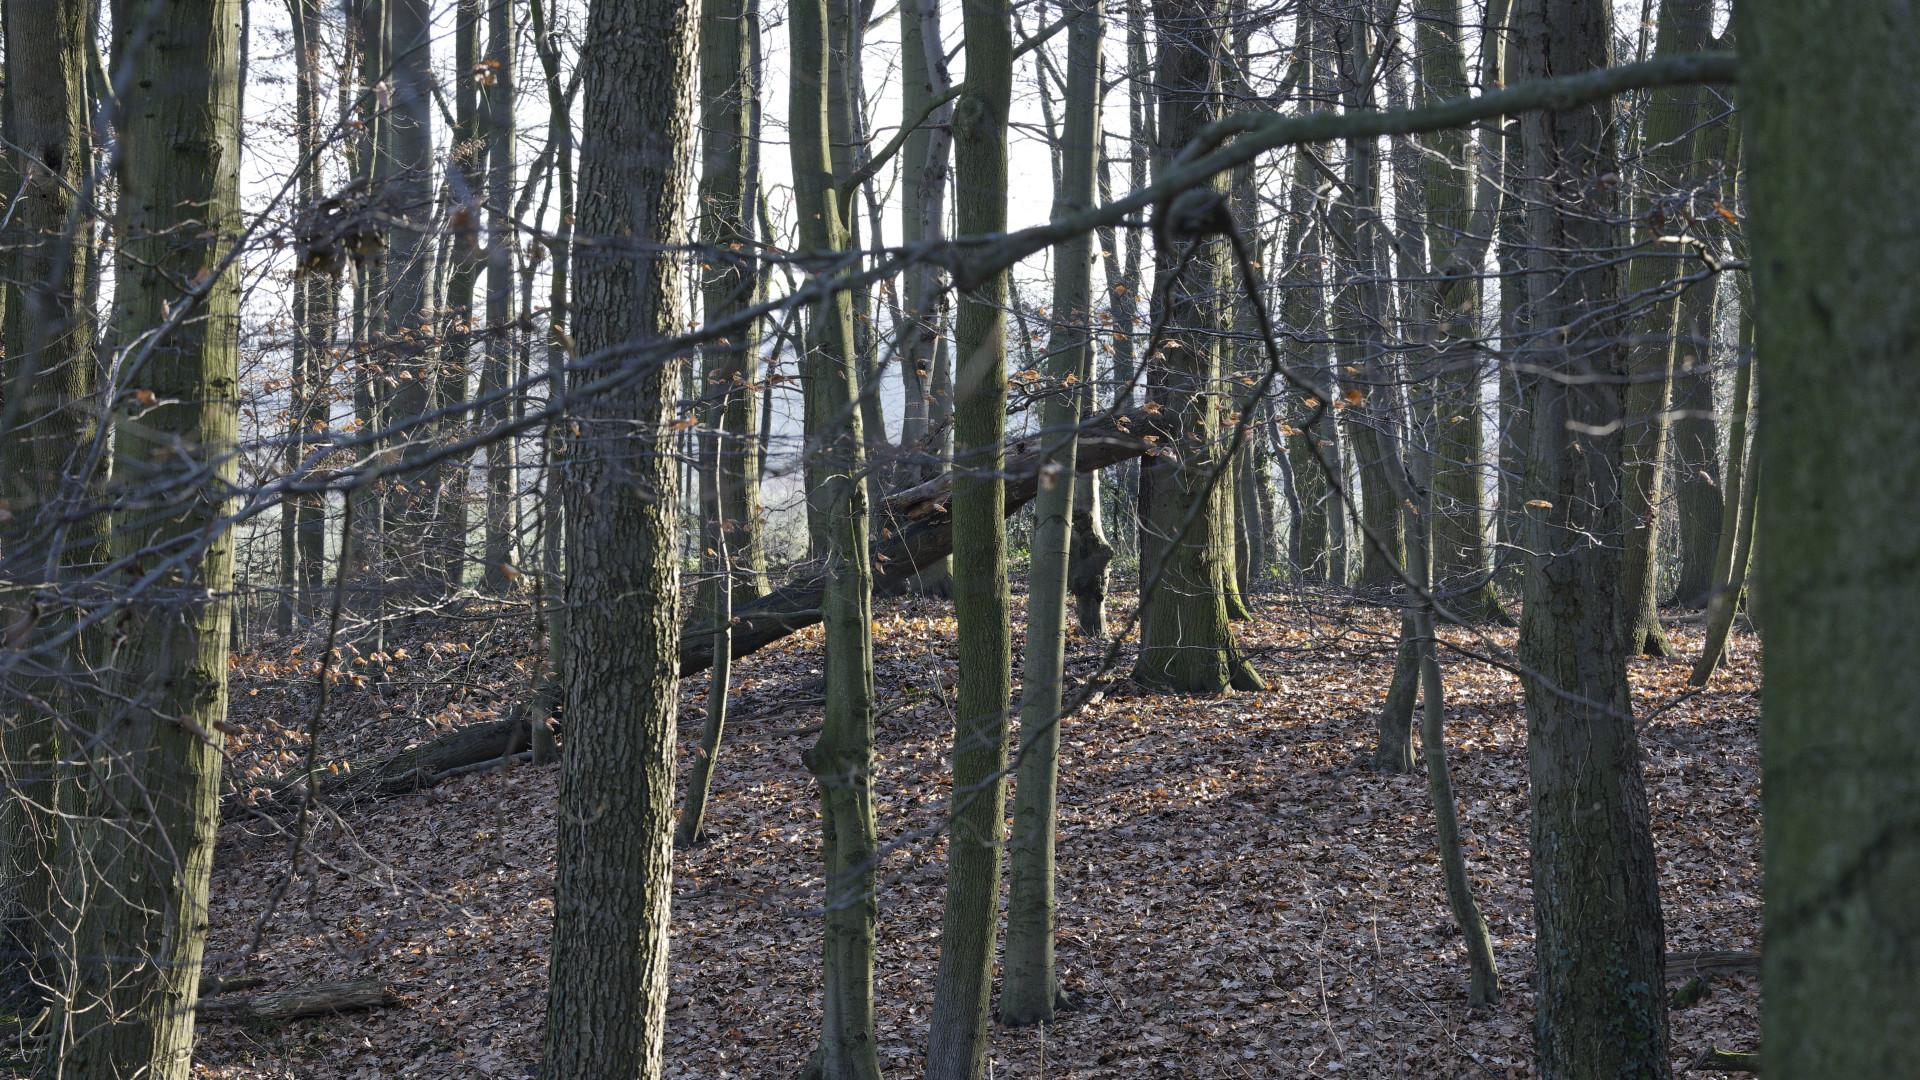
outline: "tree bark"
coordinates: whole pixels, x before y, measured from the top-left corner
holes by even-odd
[[[954,373],[953,586],[960,664],[954,731],[947,885],[929,1034],[927,1080],[978,1080],[983,1071],[989,1018],[1003,833],[1011,664],[1010,600],[1005,515],[1006,326],[1007,272],[1002,269],[962,295],[957,312]],[[962,236],[998,234],[1007,228],[1007,129],[1012,83],[1013,42],[1010,9],[992,0],[962,0],[967,83],[953,116],[956,157],[956,230]]]
[[[236,472],[239,274],[227,261],[240,230],[239,3],[217,0],[145,13],[129,2],[114,4],[114,63],[140,89],[120,118],[117,283],[114,317],[120,341],[144,343],[125,376],[158,403],[116,432],[114,493],[124,502],[113,554],[133,562],[140,552],[161,552],[173,569],[149,566],[128,595],[128,637],[111,659],[115,694],[97,716],[83,767],[83,822],[73,865],[82,874],[100,874],[77,934],[78,971],[51,1047],[69,1076],[102,1080],[140,1074],[160,1080],[185,1080],[190,1070],[194,1009],[204,943],[226,710],[233,557],[226,517]]]
[[[479,389],[482,399],[492,398],[484,409],[486,422],[499,427],[513,416],[513,403],[506,390],[513,382],[513,271],[518,242],[511,211],[515,180],[515,52],[512,7],[507,0],[487,0],[488,38],[482,94],[482,131],[487,162],[486,205],[487,215],[486,278],[484,351]],[[507,571],[517,559],[517,439],[503,438],[488,444],[485,484],[482,587],[491,592],[508,592],[513,579]]]
[[[1746,586],[1758,488],[1757,461],[1749,452],[1748,425],[1754,401],[1754,362],[1751,353],[1752,319],[1743,306],[1741,317],[1741,363],[1733,393],[1734,411],[1729,433],[1726,490],[1702,652],[1689,677],[1690,686],[1705,686],[1722,660],[1740,600]]]
[[[691,191],[693,72],[698,12],[691,0],[593,0],[587,17],[578,230],[593,242],[574,247],[575,336],[581,356],[597,359],[581,381],[624,368],[631,372],[623,384],[576,404],[579,436],[570,437],[566,491],[566,605],[570,610],[566,737],[559,800],[555,914],[543,1072],[545,1077],[656,1077],[660,1074],[671,883],[672,773],[679,631],[675,616],[678,579],[677,503],[671,449],[672,398],[682,357],[654,357],[647,347],[679,332],[685,322],[680,247],[690,239],[681,211]]]
[[[1528,113],[1521,120],[1528,211],[1532,350],[1522,358],[1552,373],[1595,375],[1587,380],[1541,377],[1531,390],[1532,444],[1527,476],[1528,562],[1518,654],[1524,666],[1532,807],[1531,846],[1537,954],[1535,1041],[1537,1069],[1543,1080],[1669,1076],[1663,935],[1657,867],[1626,675],[1620,551],[1610,538],[1621,535],[1623,390],[1628,363],[1618,318],[1596,317],[1620,303],[1620,274],[1615,267],[1618,158],[1610,102]],[[1520,0],[1516,33],[1522,78],[1533,80],[1605,66],[1613,32],[1607,0]]]
[[[1765,480],[1756,535],[1766,638],[1762,719],[1766,897],[1761,1047],[1769,1080],[1910,1073],[1920,1044],[1920,988],[1913,949],[1920,891],[1920,730],[1914,709],[1920,678],[1913,615],[1920,570],[1909,557],[1920,471],[1914,451],[1920,391],[1912,345],[1919,309],[1901,274],[1882,274],[1913,251],[1920,228],[1911,209],[1916,146],[1878,133],[1912,128],[1919,104],[1908,90],[1920,68],[1920,11],[1884,0],[1838,5],[1752,0],[1736,8],[1750,193],[1754,337],[1765,366],[1766,414],[1756,434],[1756,470]]]
[[[1633,324],[1629,348],[1629,386],[1626,405],[1626,514],[1624,577],[1627,648],[1633,653],[1666,656],[1674,654],[1660,626],[1657,603],[1660,514],[1666,495],[1666,464],[1671,426],[1667,418],[1673,384],[1679,303],[1668,291],[1678,272],[1680,247],[1655,244],[1651,251],[1632,260],[1627,288],[1630,298],[1656,294]],[[1641,196],[1642,221],[1650,239],[1677,227],[1673,190],[1687,191],[1694,166],[1699,91],[1695,86],[1655,89],[1646,106],[1642,136],[1645,191]],[[1701,53],[1711,41],[1712,0],[1662,0],[1655,54]]]
[[[811,477],[808,501],[823,564],[820,610],[825,630],[825,712],[819,739],[802,757],[819,786],[824,853],[823,1004],[818,1061],[820,1080],[876,1080],[880,1073],[873,1014],[873,968],[877,914],[877,830],[873,795],[871,589],[867,515],[853,294],[838,290],[816,305],[807,350],[807,440]],[[846,106],[833,92],[833,30],[846,30],[832,15],[833,0],[799,0],[789,8],[791,148],[802,252],[815,255],[848,251],[852,241],[844,223],[831,142],[835,110]]]
[[[8,789],[0,799],[0,885],[5,891],[0,915],[9,985],[27,981],[53,987],[44,957],[51,956],[59,892],[53,882],[70,794],[60,763],[81,734],[67,718],[92,706],[75,691],[89,665],[90,634],[59,641],[74,625],[58,598],[108,555],[106,515],[97,510],[103,471],[91,463],[100,429],[90,410],[97,388],[90,270],[89,169],[92,153],[86,73],[88,6],[75,0],[52,0],[4,7],[6,174],[14,197],[4,233],[4,288],[0,288],[4,349],[0,357],[0,487],[11,517],[0,529],[0,606],[10,629],[9,649],[32,658],[19,666],[0,720]],[[24,678],[34,667],[48,674]]]
[[[1028,624],[1020,710],[1021,745],[1009,855],[1010,887],[1004,972],[999,1011],[1001,1022],[1017,1026],[1052,1023],[1059,993],[1055,961],[1055,848],[1058,746],[1064,670],[1070,536],[1076,487],[1097,482],[1095,476],[1077,477],[1074,456],[1082,395],[1072,384],[1091,363],[1092,236],[1084,233],[1054,247],[1053,330],[1047,344],[1043,375],[1056,389],[1046,400],[1042,418],[1043,461],[1028,576]],[[1065,104],[1054,212],[1056,217],[1094,204],[1096,155],[1101,140],[1099,66],[1105,22],[1100,0],[1070,0]]]
[[[1180,692],[1220,693],[1228,689],[1258,689],[1265,686],[1233,642],[1227,584],[1232,573],[1230,528],[1222,534],[1223,513],[1231,509],[1207,483],[1211,473],[1231,465],[1222,457],[1221,415],[1231,394],[1222,390],[1219,342],[1223,311],[1218,294],[1225,283],[1224,242],[1219,236],[1173,236],[1163,224],[1155,237],[1161,277],[1155,298],[1164,297],[1166,340],[1159,359],[1146,357],[1149,406],[1174,416],[1175,441],[1141,467],[1141,581],[1161,575],[1158,591],[1142,598],[1139,651],[1132,677],[1143,684]],[[1220,10],[1214,0],[1157,0],[1154,11],[1161,44],[1156,79],[1159,90],[1158,157],[1171,159],[1216,117],[1220,88]],[[1210,181],[1211,196],[1225,203],[1225,175]]]

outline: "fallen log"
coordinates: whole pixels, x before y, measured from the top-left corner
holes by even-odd
[[[1670,980],[1694,978],[1711,974],[1758,974],[1761,956],[1758,952],[1710,950],[1670,952],[1666,959],[1667,976]]]
[[[254,975],[219,976],[202,974],[198,986],[198,997],[202,999],[253,988],[264,985],[269,981],[266,977]]]
[[[951,554],[953,542],[950,509],[953,476],[949,473],[888,496],[874,515],[885,531],[873,551],[873,594],[880,596],[903,593],[918,572]],[[776,590],[761,599],[734,608],[730,638],[732,659],[744,657],[820,620],[825,580],[816,575]],[[1089,422],[1077,434],[1076,471],[1090,473],[1147,454],[1171,441],[1171,429],[1159,413],[1138,409]],[[1008,444],[1005,462],[1005,514],[1010,517],[1038,495],[1044,454],[1039,435]],[[683,679],[712,666],[714,630],[705,626],[686,629],[681,635],[680,673]]]
[[[1711,1042],[1708,1048],[1702,1051],[1691,1065],[1691,1071],[1741,1072],[1761,1074],[1760,1054],[1722,1051]]]
[[[197,1010],[200,1019],[227,1019],[245,1021],[281,1022],[307,1017],[388,1006],[398,1003],[398,997],[381,981],[368,979],[320,984],[291,990],[222,998],[199,1003]]]
[[[357,762],[321,777],[320,797],[333,801],[414,791],[529,747],[526,711],[545,711],[546,703],[557,699],[543,686],[508,719],[468,725],[388,759]],[[952,474],[944,475],[887,496],[876,515],[885,532],[873,551],[875,596],[904,593],[916,573],[952,553]],[[821,620],[824,579],[816,575],[778,589],[758,601],[733,608],[731,657],[742,658]],[[1172,427],[1160,413],[1143,408],[1093,419],[1077,431],[1076,470],[1088,474],[1147,454],[1172,443]],[[1044,457],[1041,437],[1031,436],[1007,444],[1005,462],[1005,514],[1010,517],[1039,494]],[[229,809],[246,806],[259,812],[282,813],[297,810],[305,796],[304,775],[296,774],[258,785],[229,799]],[[682,679],[711,667],[714,632],[709,626],[683,628],[679,671]]]
[[[532,720],[546,721],[552,697],[544,686],[503,719],[467,725],[386,758],[355,761],[317,774],[318,798],[332,803],[411,792],[429,788],[450,777],[461,775],[527,752],[532,745]],[[305,773],[301,772],[270,780],[230,794],[224,811],[231,813],[246,809],[272,814],[296,812],[306,799]]]

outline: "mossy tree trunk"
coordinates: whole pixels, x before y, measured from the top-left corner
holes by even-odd
[[[671,883],[674,718],[677,695],[678,502],[672,454],[673,398],[683,357],[660,357],[619,348],[655,344],[684,328],[682,260],[674,253],[690,239],[681,208],[692,193],[694,63],[698,10],[692,0],[593,0],[587,15],[578,228],[589,239],[634,236],[639,248],[588,243],[574,247],[574,328],[580,356],[601,359],[576,377],[581,384],[625,370],[621,382],[575,404],[578,435],[569,438],[566,482],[567,733],[558,802],[558,853],[543,1076],[556,1080],[580,1077],[656,1077],[660,1074]]]
[[[1233,485],[1220,421],[1232,397],[1221,377],[1220,338],[1225,307],[1219,292],[1228,285],[1224,262],[1225,240],[1215,235],[1177,236],[1163,227],[1158,236],[1161,283],[1155,291],[1165,304],[1166,343],[1158,357],[1146,357],[1148,402],[1177,419],[1174,443],[1141,465],[1141,580],[1161,579],[1153,594],[1142,597],[1140,648],[1132,676],[1143,684],[1181,692],[1221,693],[1229,688],[1256,689],[1264,685],[1235,646],[1229,621],[1228,583],[1232,573],[1230,528],[1221,530],[1228,507],[1219,492]],[[1217,116],[1220,101],[1221,9],[1213,0],[1159,0],[1153,8],[1161,44],[1156,75],[1159,108],[1157,156],[1169,161]],[[1226,213],[1226,176],[1215,177],[1208,194]]]
[[[75,991],[49,1049],[70,1076],[95,1080],[141,1075],[161,1080],[185,1080],[189,1072],[218,805],[233,579],[231,535],[225,520],[237,471],[239,274],[227,261],[240,230],[239,2],[218,0],[147,12],[131,2],[114,4],[114,65],[142,89],[120,116],[117,285],[113,316],[120,341],[146,343],[123,366],[128,388],[149,391],[159,404],[116,431],[114,492],[123,502],[113,554],[146,564],[128,591],[130,634],[108,659],[115,693],[98,714],[81,769],[84,822],[69,872],[91,892],[74,945]]]
[[[931,1080],[979,1080],[984,1064],[991,994],[1003,831],[1011,666],[1010,601],[1003,476],[1006,405],[1006,331],[1007,273],[1002,270],[962,296],[957,311],[954,383],[954,478],[951,502],[955,543],[951,564],[960,664],[955,710],[947,884],[930,1024],[927,1076]],[[1003,233],[1007,219],[1007,126],[1011,97],[1013,46],[1010,10],[996,0],[963,0],[967,84],[953,115],[956,161],[956,228],[962,236]]]
[[[1910,4],[1871,0],[1842,4],[1746,0],[1736,5],[1749,181],[1755,339],[1766,377],[1755,467],[1764,479],[1757,533],[1766,635],[1762,724],[1766,891],[1761,1044],[1768,1080],[1909,1074],[1920,1045],[1920,989],[1914,945],[1920,926],[1920,722],[1920,655],[1912,613],[1920,590],[1920,568],[1911,557],[1916,505],[1920,505],[1920,366],[1913,355],[1920,315],[1904,266],[1920,241],[1920,219],[1913,214],[1917,145],[1886,133],[1913,131],[1920,110],[1911,88],[1920,72],[1920,14]]]
[[[1544,1080],[1664,1078],[1670,1075],[1659,880],[1626,674],[1620,548],[1611,540],[1622,531],[1622,421],[1628,360],[1620,321],[1588,318],[1620,303],[1622,281],[1616,264],[1619,161],[1610,102],[1526,114],[1521,120],[1530,247],[1531,350],[1522,357],[1546,371],[1598,376],[1579,380],[1540,378],[1531,389],[1532,442],[1527,474],[1528,560],[1518,654],[1530,672],[1524,676],[1532,807],[1531,850],[1536,937],[1535,1063]],[[1572,74],[1606,66],[1613,34],[1608,0],[1519,0],[1516,32],[1521,80]]]
[[[1046,401],[1041,422],[1044,451],[1028,580],[1028,620],[1020,713],[1021,745],[1012,831],[1009,841],[1010,893],[1000,1020],[1018,1026],[1052,1022],[1059,994],[1055,964],[1055,852],[1057,768],[1065,653],[1069,550],[1076,489],[1099,482],[1096,474],[1076,475],[1076,427],[1083,396],[1069,379],[1080,380],[1091,359],[1093,236],[1083,233],[1054,247],[1053,329],[1047,344],[1044,376],[1058,389]],[[1099,60],[1105,26],[1101,0],[1071,0],[1064,116],[1053,214],[1057,218],[1095,205],[1095,158],[1101,141]]]
[[[874,1080],[881,1073],[872,1011],[878,845],[873,790],[871,587],[866,490],[862,482],[863,446],[853,294],[841,290],[816,304],[807,351],[807,442],[813,482],[808,497],[824,563],[821,607],[826,657],[825,713],[820,738],[802,757],[820,787],[824,855],[823,1012],[817,1063],[821,1080]],[[830,0],[797,0],[790,9],[790,122],[792,163],[803,253],[846,251],[852,241],[842,219],[830,139],[833,113]]]

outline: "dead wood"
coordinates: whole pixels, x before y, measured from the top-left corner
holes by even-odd
[[[1756,1074],[1761,1073],[1760,1054],[1720,1051],[1718,1047],[1710,1043],[1708,1048],[1702,1051],[1691,1065],[1691,1071],[1742,1072]]]
[[[1761,956],[1758,952],[1703,950],[1668,953],[1666,960],[1666,972],[1670,980],[1693,978],[1710,974],[1758,974]]]
[[[319,984],[291,990],[221,998],[198,1005],[198,1015],[204,1019],[280,1022],[306,1017],[389,1006],[398,1003],[398,997],[381,981],[368,979]]]

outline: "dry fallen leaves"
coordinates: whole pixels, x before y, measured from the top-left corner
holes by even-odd
[[[1142,694],[1123,683],[1064,726],[1061,751],[1059,968],[1079,1006],[1045,1031],[992,1029],[994,1076],[1069,1077],[1530,1077],[1531,947],[1524,725],[1514,678],[1458,656],[1447,659],[1450,758],[1476,893],[1494,935],[1506,999],[1484,1015],[1464,1009],[1464,963],[1441,889],[1423,777],[1375,775],[1359,767],[1392,663],[1392,619],[1308,595],[1268,596],[1237,633],[1270,681],[1269,691],[1211,699]],[[422,794],[362,805],[320,825],[314,840],[322,871],[291,889],[255,957],[237,956],[286,864],[287,839],[256,819],[223,826],[215,873],[209,970],[268,974],[275,989],[342,978],[386,978],[403,994],[400,1007],[262,1030],[210,1023],[200,1032],[198,1075],[226,1077],[532,1077],[538,1061],[551,904],[554,773],[525,767],[456,779]],[[670,1077],[792,1076],[811,1049],[818,1018],[818,817],[810,778],[798,760],[821,669],[818,632],[799,634],[735,665],[733,716],[715,776],[707,846],[677,855],[667,1072]],[[1756,644],[1738,636],[1730,665],[1706,692],[1683,699],[1685,661],[1633,661],[1671,949],[1757,949],[1760,911]],[[876,980],[882,1062],[892,1076],[920,1075],[937,942],[945,851],[930,831],[942,809],[956,654],[950,608],[925,600],[883,603],[876,615],[880,816],[886,856]],[[382,663],[389,691],[337,687],[325,728],[328,758],[369,757],[501,711],[526,694],[537,642],[528,630],[501,631],[468,653],[423,628]],[[242,657],[236,668],[235,782],[282,770],[300,752],[312,674],[291,650]],[[1757,986],[1735,975],[1673,1021],[1676,1062],[1709,1043],[1746,1049],[1757,1041]],[[692,753],[707,687],[703,676],[683,683],[681,749]],[[1098,647],[1074,640],[1068,668],[1084,678]],[[1699,636],[1683,626],[1673,636],[1684,654]]]

